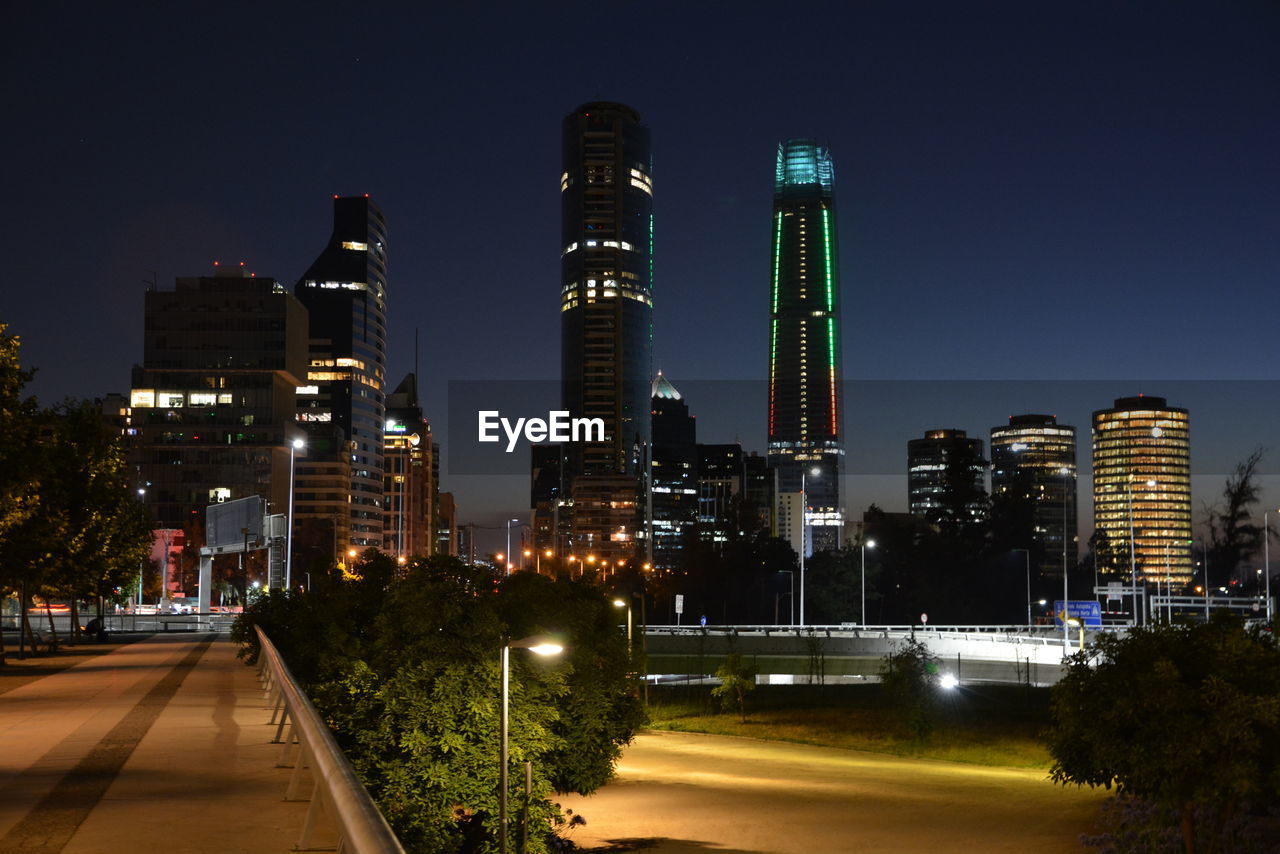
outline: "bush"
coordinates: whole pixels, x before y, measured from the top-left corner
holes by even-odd
[[[911,736],[922,741],[932,733],[935,723],[938,687],[938,661],[923,643],[911,637],[898,650],[884,657],[880,673],[884,693],[890,705],[898,713],[900,721]]]
[[[712,689],[712,695],[720,700],[723,709],[728,710],[736,706],[745,724],[747,718],[745,706],[746,697],[755,687],[756,668],[743,662],[741,654],[735,652],[729,654],[725,663],[717,669],[716,676],[721,680],[721,684]]]
[[[1132,630],[1125,636],[1104,635],[1088,650],[1070,658],[1066,676],[1052,689],[1051,725],[1047,733],[1055,782],[1114,788],[1121,795],[1143,800],[1176,819],[1185,851],[1194,851],[1198,837],[1207,839],[1210,850],[1220,845],[1241,813],[1269,808],[1280,794],[1280,651],[1271,632],[1247,631],[1239,619],[1222,610],[1206,623],[1183,625],[1159,624]]]

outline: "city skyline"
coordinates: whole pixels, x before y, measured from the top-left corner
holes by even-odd
[[[899,10],[870,9],[836,15],[858,60],[813,58],[830,91],[849,91],[852,110],[794,86],[796,72],[745,69],[729,57],[771,35],[755,9],[728,23],[700,8],[689,11],[689,35],[663,34],[725,93],[719,109],[686,94],[640,48],[663,24],[640,22],[619,48],[638,61],[611,80],[581,74],[580,60],[557,57],[523,80],[516,75],[525,33],[553,25],[589,31],[588,20],[509,16],[492,35],[514,58],[487,71],[446,45],[432,60],[477,71],[440,103],[463,114],[497,98],[512,110],[508,131],[489,140],[387,132],[427,127],[390,103],[368,105],[380,139],[343,132],[303,135],[334,100],[355,103],[368,75],[407,74],[408,44],[388,15],[377,52],[324,17],[297,23],[341,60],[344,75],[302,78],[266,53],[215,80],[192,77],[179,60],[193,44],[248,57],[283,31],[284,20],[268,15],[242,37],[227,22],[121,15],[110,21],[85,18],[55,44],[44,13],[23,9],[15,21],[13,63],[41,81],[25,90],[6,82],[8,96],[47,129],[48,145],[8,141],[23,163],[15,190],[32,213],[2,237],[19,277],[51,284],[6,311],[45,401],[125,390],[140,338],[142,280],[194,275],[218,257],[287,282],[300,274],[325,223],[321,197],[370,192],[385,206],[398,238],[387,372],[398,377],[409,369],[413,328],[423,329],[423,406],[433,425],[446,421],[444,381],[477,377],[532,379],[556,376],[555,310],[544,305],[546,289],[503,284],[554,281],[556,118],[595,89],[639,109],[655,132],[656,262],[655,359],[685,392],[711,443],[742,436],[745,449],[765,449],[758,411],[724,412],[735,424],[717,429],[689,379],[758,379],[767,363],[761,300],[767,300],[768,182],[758,179],[760,157],[781,139],[812,132],[842,156],[842,220],[846,299],[858,295],[842,351],[853,378],[875,380],[1154,378],[1096,395],[1089,410],[1140,390],[1178,400],[1197,420],[1193,456],[1243,457],[1267,436],[1230,448],[1192,401],[1158,381],[1265,378],[1275,360],[1272,226],[1277,122],[1274,57],[1261,49],[1278,30],[1274,12],[1208,9],[1157,18],[1123,10],[1071,17],[1007,5],[978,22],[939,6],[922,20]],[[210,103],[264,125],[272,83],[297,82],[299,131],[214,135],[220,146],[168,129],[204,125]],[[84,102],[84,65],[49,62],[74,54],[89,64],[102,44],[128,43],[163,25],[172,33],[148,62],[101,62],[121,94],[110,113]],[[521,509],[527,488],[452,482],[465,518],[483,523]],[[503,211],[484,212],[504,238],[501,253],[450,225],[479,217],[477,178],[511,190]],[[969,422],[942,404],[929,425],[885,425],[902,439],[955,420],[976,436],[1013,411],[1065,411],[1053,400],[1037,399]],[[174,119],[136,149],[120,149],[124,126],[160,96]],[[1046,322],[1024,323],[1032,296],[1064,291]],[[714,20],[724,38],[694,52],[695,34]],[[144,86],[155,64],[174,66],[174,79]],[[1132,336],[1132,318],[1161,333],[1160,343]],[[411,157],[399,137],[426,140],[427,149]],[[800,42],[784,38],[777,51],[798,56]],[[455,319],[482,316],[483,335]],[[1245,342],[1241,357],[1228,354],[1225,340]],[[60,251],[52,240],[68,237],[75,251]],[[84,108],[74,124],[67,103]]]

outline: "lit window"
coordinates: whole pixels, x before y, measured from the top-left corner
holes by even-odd
[[[319,393],[319,387],[315,385],[306,385],[304,386],[300,386],[296,388],[296,394],[301,395],[313,395]]]
[[[154,390],[146,389],[136,389],[131,391],[131,406],[135,408],[152,408],[155,404],[155,394]]]
[[[195,406],[216,405],[217,395],[213,393],[202,393],[192,392],[189,397],[190,406]]]
[[[229,393],[219,393],[217,399],[218,405],[230,405],[233,401],[233,396]]]
[[[366,251],[368,247],[366,243],[354,241],[342,241],[342,248],[344,249],[358,251]]]
[[[157,404],[159,408],[182,408],[184,405],[184,395],[179,392],[159,392],[157,396]]]

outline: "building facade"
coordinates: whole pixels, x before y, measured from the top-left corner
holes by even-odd
[[[386,399],[384,434],[384,483],[385,505],[383,539],[383,551],[398,558],[431,555],[435,546],[435,501],[437,489],[433,479],[433,446],[431,428],[418,401],[416,374],[408,374]]]
[[[791,139],[779,145],[776,160],[772,231],[768,432],[769,464],[776,469],[779,492],[799,493],[804,472],[807,525],[812,531],[814,550],[837,549],[842,538],[843,519],[840,480],[843,467],[842,374],[839,273],[833,166],[829,151],[812,139]]]
[[[674,568],[678,561],[683,538],[698,520],[699,487],[698,474],[698,449],[696,437],[696,421],[678,390],[659,372],[652,388],[651,512],[653,544],[653,565],[662,569]]]
[[[633,557],[637,531],[647,527],[641,513],[645,454],[650,438],[650,386],[652,374],[652,288],[653,190],[649,132],[634,109],[618,103],[599,102],[582,105],[563,119],[561,190],[562,232],[561,248],[562,402],[571,417],[600,418],[604,425],[604,441],[576,443],[566,449],[566,471],[573,508],[570,551],[589,549],[614,557]]]
[[[1064,567],[1073,567],[1078,561],[1076,432],[1073,426],[1058,424],[1054,415],[1024,414],[1009,417],[1009,425],[992,428],[990,436],[991,470],[991,493],[993,501],[1009,498],[1029,501],[1031,505],[1031,535],[1043,546],[1039,570],[1042,577],[1061,577]]]
[[[273,514],[287,512],[291,442],[303,434],[294,421],[295,392],[306,372],[308,311],[275,280],[253,276],[242,267],[219,268],[210,277],[177,278],[174,290],[150,290],[145,295],[144,363],[133,368],[127,430],[132,430],[129,457],[138,474],[140,489],[158,529],[188,532],[188,545],[203,546],[204,508],[211,504],[257,495],[270,502]]]
[[[1099,557],[1100,569],[1128,581],[1135,575],[1139,583],[1169,580],[1179,585],[1192,580],[1194,568],[1190,545],[1192,536],[1189,411],[1168,406],[1165,398],[1141,396],[1116,399],[1112,408],[1093,412],[1093,490],[1095,526],[1106,544]]]
[[[953,429],[928,430],[923,438],[908,440],[908,492],[909,510],[912,515],[940,524],[977,524],[987,519],[987,495],[985,485],[987,463],[983,455],[983,440],[966,436],[966,431]]]
[[[334,529],[335,549],[383,547],[384,483],[383,458],[386,368],[387,229],[381,210],[367,197],[334,197],[334,226],[327,245],[298,282],[294,292],[310,313],[310,341],[306,382],[297,395],[298,420],[308,432],[308,454],[298,471],[298,491],[313,496],[298,512],[299,525],[315,517]],[[348,483],[344,490],[333,490],[334,479],[345,466]]]

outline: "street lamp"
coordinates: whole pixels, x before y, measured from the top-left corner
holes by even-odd
[[[875,549],[875,540],[864,540],[861,547],[861,611],[860,613],[862,626],[865,628],[866,624],[865,603],[865,552],[868,547]]]
[[[304,439],[296,438],[290,444],[290,470],[287,525],[286,534],[286,554],[284,587],[285,591],[291,589],[291,568],[294,501],[295,466],[296,452],[302,450],[305,446]]]
[[[1030,577],[1029,554],[1029,549],[1016,548],[1011,551],[1015,553],[1020,552],[1024,554],[1026,569],[1027,610],[1027,623],[1028,627],[1032,627],[1032,607]]]
[[[632,609],[630,603],[620,598],[615,598],[612,603],[616,608],[626,608],[627,612],[627,626],[628,656],[630,656],[632,641]]]
[[[1133,589],[1134,605],[1133,620],[1135,627],[1138,623],[1138,611],[1139,605],[1137,589],[1136,566],[1136,555],[1134,517],[1133,473],[1129,472],[1127,481],[1128,489],[1131,571],[1131,584]],[[1147,480],[1146,485],[1150,488],[1154,488],[1157,483],[1153,480]],[[1065,546],[1065,525],[1064,527],[1064,548]]]
[[[1264,569],[1265,585],[1266,607],[1266,616],[1269,624],[1272,619],[1272,602],[1270,594],[1270,578],[1269,541],[1269,509],[1264,512]]]
[[[801,626],[807,625],[805,615],[805,556],[807,549],[807,505],[806,474],[811,474],[815,477],[820,476],[820,469],[816,466],[807,471],[801,470],[801,511],[802,533],[799,558],[800,580],[799,617]]]
[[[1064,614],[1069,610],[1068,561],[1067,541],[1068,533],[1068,496],[1071,490],[1068,479],[1070,475],[1070,468],[1063,466],[1060,471],[1063,476],[1064,493],[1063,498],[1063,580]],[[1070,642],[1068,626],[1064,615],[1064,654],[1069,650]],[[1155,486],[1154,481],[1149,481],[1149,486]],[[1081,632],[1081,638],[1083,643],[1083,626]],[[1132,512],[1132,495],[1131,497],[1131,514]],[[1080,619],[1083,625],[1083,618]]]
[[[499,854],[506,854],[508,838],[507,827],[508,773],[509,685],[509,650],[514,649],[526,649],[538,655],[545,656],[556,655],[563,651],[564,646],[542,636],[530,636],[520,640],[504,642],[500,653],[501,675],[500,767],[499,818]]]
[[[789,625],[795,626],[795,581],[794,572],[790,570],[779,570],[779,574],[786,574],[789,578],[789,592],[788,596],[789,606]],[[775,597],[775,623],[778,619],[777,612],[777,606]]]
[[[506,524],[506,540],[507,542],[506,551],[507,556],[511,554],[511,524],[520,521],[517,519],[509,519]],[[506,563],[506,575],[510,575],[510,559]]]

